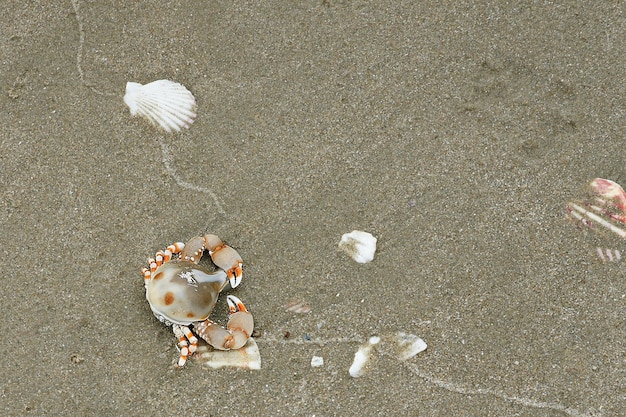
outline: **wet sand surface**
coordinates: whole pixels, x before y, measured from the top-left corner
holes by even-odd
[[[363,2],[331,1],[230,3],[218,2],[73,2],[7,1],[0,25],[2,59],[0,133],[2,256],[1,415],[77,415],[336,416],[345,415],[499,416],[617,416],[625,414],[625,262],[602,263],[595,254],[594,240],[564,220],[564,205],[594,176],[626,183],[624,150],[626,9],[621,2],[584,2],[562,5],[539,2],[498,2],[488,7],[470,2]],[[263,363],[261,371],[207,370],[192,360],[183,370],[173,367],[178,355],[170,329],[155,320],[145,299],[140,269],[156,250],[207,231],[217,233],[245,258],[243,284],[233,291],[254,313]],[[146,82],[170,78],[187,86],[198,99],[198,117],[189,131],[166,135],[142,120],[132,118],[122,100],[126,81]],[[357,348],[370,337],[399,331],[415,334],[426,340],[429,349],[403,363],[381,348],[359,379],[347,374]],[[336,248],[341,235],[357,228],[379,237],[375,260],[359,265]],[[286,303],[304,301],[312,310],[304,315],[285,310]],[[223,295],[213,318],[224,323],[227,309]],[[324,367],[311,368],[312,356],[324,357]]]

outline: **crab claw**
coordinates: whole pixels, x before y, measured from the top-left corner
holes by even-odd
[[[228,295],[227,298],[227,302],[229,307],[230,313],[230,314],[234,314],[238,312],[243,312],[247,313],[248,311],[247,309],[241,300],[237,297],[233,295]]]
[[[214,264],[225,271],[230,281],[231,289],[236,287],[242,282],[242,268],[243,262],[241,257],[235,249],[225,244],[215,235],[206,234],[203,238],[206,250],[208,250]]]
[[[198,335],[217,350],[224,350],[239,349],[245,345],[250,337],[254,327],[254,323],[252,315],[247,310],[241,300],[234,296],[228,296],[227,301],[229,306],[230,314],[229,320],[226,329],[211,321],[207,320],[194,325]]]
[[[227,326],[228,331],[233,335],[234,341],[234,346],[240,347],[246,344],[254,328],[254,324],[252,315],[246,308],[239,298],[232,295],[227,296],[227,301],[230,311],[230,317]]]
[[[242,264],[240,261],[235,267],[230,269],[226,271],[231,287],[231,288],[235,288],[236,287],[241,283],[242,279]]]

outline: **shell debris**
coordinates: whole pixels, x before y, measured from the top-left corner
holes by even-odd
[[[396,353],[396,357],[401,361],[407,360],[413,357],[427,348],[427,344],[420,338],[415,335],[402,332],[397,332],[392,338],[392,339]]]
[[[323,357],[315,356],[313,356],[311,360],[311,367],[321,367],[324,365],[324,361]]]
[[[373,336],[369,338],[368,342],[360,347],[355,354],[353,362],[349,369],[349,374],[354,378],[362,376],[364,372],[364,368],[367,364],[370,359],[373,346],[377,345],[382,340],[377,336]]]
[[[347,233],[343,235],[339,244],[339,248],[348,254],[358,263],[367,263],[373,260],[376,249],[377,238],[375,238],[371,233],[355,230],[350,233]]]
[[[291,312],[297,314],[305,314],[310,312],[311,310],[309,304],[304,301],[296,300],[292,300],[290,301],[284,305],[285,311],[286,312]]]
[[[208,368],[217,369],[227,367],[239,368],[253,370],[260,370],[261,366],[261,361],[259,349],[254,339],[250,338],[245,346],[239,349],[226,351],[222,350],[215,350],[207,344],[203,344],[199,345],[197,351],[192,357],[195,361]]]
[[[365,368],[372,357],[374,345],[379,345],[376,349],[379,355],[383,355],[390,356],[401,361],[405,361],[413,357],[427,348],[426,344],[422,339],[415,335],[402,332],[398,332],[390,335],[384,335],[383,338],[377,336],[373,336],[369,338],[368,342],[360,347],[355,354],[353,362],[348,371],[352,377],[361,377],[365,372]]]
[[[123,100],[129,108],[132,116],[138,115],[144,118],[154,125],[159,126],[169,133],[173,131],[179,131],[183,128],[188,128],[193,122],[196,116],[196,100],[190,91],[181,84],[168,80],[158,80],[144,85],[134,82],[128,82],[126,86],[126,93]]]

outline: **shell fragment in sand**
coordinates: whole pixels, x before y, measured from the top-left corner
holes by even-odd
[[[375,345],[378,356],[382,355],[392,357],[402,362],[407,360],[413,357],[427,348],[426,343],[420,338],[415,335],[402,332],[395,333],[382,336],[384,337],[373,336],[369,338],[368,342],[361,346],[355,354],[353,362],[349,369],[349,374],[353,377],[359,377],[364,374],[370,361],[374,355],[373,350]]]
[[[324,365],[324,361],[323,357],[315,356],[313,356],[311,360],[311,367],[321,367]]]
[[[206,344],[199,345],[197,351],[192,357],[197,362],[206,367],[216,369],[227,367],[239,368],[253,370],[260,370],[261,366],[261,360],[258,347],[254,339],[250,338],[245,346],[239,349],[226,351],[222,350],[216,350]]]
[[[368,342],[360,347],[355,354],[353,362],[349,369],[349,374],[355,378],[363,375],[365,366],[366,366],[371,356],[372,347],[380,343],[381,338],[377,336],[373,336],[369,338]]]
[[[358,263],[367,263],[373,260],[376,249],[376,245],[377,239],[371,233],[355,230],[350,233],[347,233],[343,235],[339,244],[339,248],[346,252],[349,255]]]
[[[427,349],[427,344],[420,338],[415,335],[402,332],[398,332],[392,337],[397,358],[402,361],[407,360]]]

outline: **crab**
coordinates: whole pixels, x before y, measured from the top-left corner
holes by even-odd
[[[601,245],[608,241],[605,231],[609,231],[608,237],[619,237],[623,241],[626,237],[626,193],[620,185],[613,181],[601,178],[596,178],[587,185],[585,195],[582,199],[569,202],[566,208],[567,216],[573,223],[582,228],[591,230],[601,237]],[[601,246],[596,246],[596,253],[603,262],[621,261],[622,257],[620,250]],[[612,238],[610,245],[621,244]]]
[[[254,326],[253,318],[239,298],[232,295],[226,296],[230,314],[226,329],[208,319],[217,301],[219,294],[229,282],[232,289],[240,285],[242,278],[242,260],[237,251],[225,244],[215,235],[207,234],[192,238],[187,244],[180,242],[170,245],[163,251],[157,251],[155,258],[148,258],[149,267],[142,270],[145,282],[146,297],[154,314],[158,320],[171,327],[177,339],[180,353],[177,367],[183,367],[189,358],[197,351],[198,345],[197,335],[214,348],[220,350],[233,350],[242,348],[248,342]],[[198,264],[205,250],[209,253],[213,262],[219,269],[213,272]]]
[[[626,193],[620,185],[613,181],[596,177],[588,186],[588,196],[585,201],[579,202],[569,202],[566,208],[568,216],[573,220],[582,224],[593,229],[597,225],[602,226],[621,238],[626,239],[626,230],[624,227],[626,224]]]

